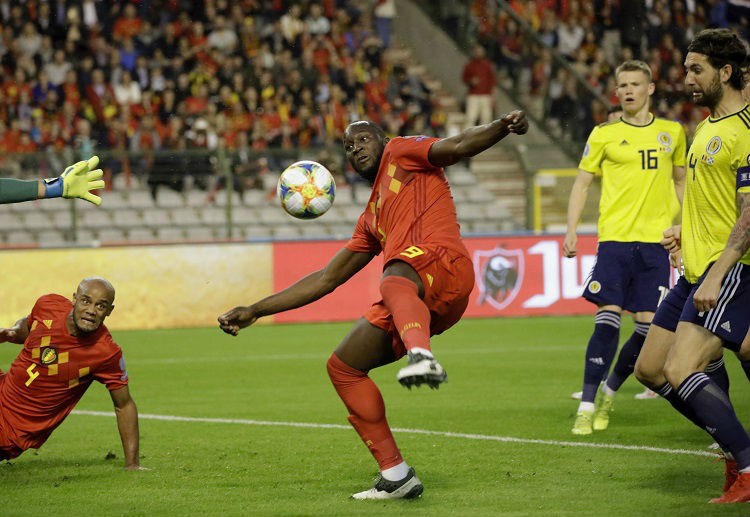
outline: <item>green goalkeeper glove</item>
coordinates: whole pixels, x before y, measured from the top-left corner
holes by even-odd
[[[105,182],[100,179],[103,174],[102,169],[95,169],[99,162],[98,156],[93,156],[87,161],[81,161],[66,168],[64,172],[58,178],[48,179],[44,180],[46,185],[45,198],[57,197],[72,198],[80,198],[90,202],[98,206],[102,201],[100,197],[93,194],[89,191],[105,188]]]

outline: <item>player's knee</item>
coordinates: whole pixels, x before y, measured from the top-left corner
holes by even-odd
[[[367,375],[365,373],[355,369],[345,363],[334,354],[336,353],[332,353],[327,362],[326,366],[329,377],[334,385],[350,382]]]
[[[669,383],[676,388],[692,373],[691,368],[687,367],[687,365],[680,361],[670,356],[665,363],[663,371],[664,375]]]
[[[641,356],[640,355],[635,364],[634,375],[640,383],[650,388],[656,387],[664,383],[663,365],[650,363]]]

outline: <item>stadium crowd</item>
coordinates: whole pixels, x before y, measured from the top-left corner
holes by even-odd
[[[394,1],[304,1],[208,0],[204,2],[153,1],[147,2],[86,0],[79,2],[29,0],[25,2],[0,2],[0,59],[4,78],[0,85],[0,148],[5,154],[41,152],[52,158],[66,150],[85,157],[108,150],[140,152],[145,158],[147,169],[153,165],[152,151],[223,148],[241,151],[305,148],[339,143],[348,122],[365,118],[381,124],[390,135],[413,133],[440,134],[445,120],[423,81],[400,64],[388,62],[387,55]],[[104,168],[117,173],[125,161],[119,158],[104,160]],[[12,161],[6,155],[6,170]]]
[[[557,65],[551,52],[523,30],[516,18],[522,19],[547,46],[560,53],[589,85],[613,104],[617,104],[613,71],[621,62],[634,58],[645,60],[650,66],[656,86],[652,107],[659,116],[682,122],[688,135],[692,135],[696,126],[707,114],[706,110],[695,106],[684,93],[683,64],[687,45],[700,30],[711,27],[732,28],[747,42],[750,37],[750,9],[739,2],[723,0],[652,0],[632,1],[598,0],[591,2],[575,0],[510,0],[508,4],[517,17],[500,8],[496,0],[464,0],[465,12],[469,14],[466,26],[469,38],[481,43],[498,70],[501,84],[518,88],[543,105],[543,113],[559,126],[565,127],[573,138],[583,140],[593,126],[607,119],[607,106],[588,93],[566,67]],[[441,11],[445,25],[458,26],[461,9]],[[565,124],[572,119],[580,124]]]

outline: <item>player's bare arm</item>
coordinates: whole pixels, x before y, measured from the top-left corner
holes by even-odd
[[[682,205],[684,196],[686,177],[686,171],[684,166],[674,166],[672,175],[676,194],[681,207]]]
[[[750,193],[737,193],[738,218],[731,232],[726,246],[719,257],[710,269],[702,283],[696,291],[694,297],[694,305],[698,311],[707,311],[716,306],[721,283],[728,272],[747,251],[750,247]]]
[[[282,312],[306,305],[330,293],[367,265],[375,255],[371,253],[355,252],[343,247],[325,267],[306,276],[282,291],[261,300],[249,306],[237,307],[219,316],[218,320],[220,328],[225,332],[236,336],[241,329],[253,324],[258,318]]]
[[[577,227],[580,220],[583,209],[585,205],[589,190],[595,175],[580,168],[570,194],[568,207],[566,236],[563,245],[563,253],[565,257],[575,257],[577,253]]]
[[[125,468],[129,470],[146,470],[140,466],[139,459],[139,440],[138,417],[137,407],[130,394],[127,386],[110,391],[110,394],[114,405],[118,428],[122,442],[125,459]]]
[[[437,167],[444,167],[452,165],[463,159],[474,156],[489,148],[512,132],[521,135],[526,133],[528,129],[528,121],[524,112],[516,110],[488,124],[472,127],[465,130],[457,135],[439,140],[432,145],[428,154],[428,158],[431,164]]]
[[[18,320],[13,327],[7,328],[0,328],[0,343],[7,342],[18,344],[23,344],[29,333],[28,317],[25,317]]]

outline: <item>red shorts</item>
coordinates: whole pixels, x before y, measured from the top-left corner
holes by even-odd
[[[2,412],[0,412],[0,460],[10,460],[20,455],[24,451],[13,444],[7,430],[7,425],[2,417]],[[6,374],[0,370],[0,384],[2,383]]]
[[[430,312],[430,336],[440,334],[459,321],[466,309],[474,283],[474,269],[472,261],[464,254],[435,245],[416,245],[405,249],[398,257],[391,260],[401,260],[412,266],[418,273],[424,286],[424,301]],[[386,331],[393,337],[392,346],[397,359],[406,355],[406,349],[395,327],[391,314],[382,299],[372,305],[364,315],[365,319],[373,325]]]

